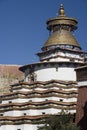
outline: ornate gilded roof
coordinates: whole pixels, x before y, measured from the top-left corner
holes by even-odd
[[[69,17],[66,16],[64,8],[62,4],[61,3],[59,11],[59,15],[58,16],[54,18],[48,19],[47,23],[47,27],[50,31],[50,27],[54,26],[55,25],[63,24],[71,26],[73,26],[75,30],[77,27],[77,23],[78,23],[77,19]]]
[[[51,35],[50,35],[48,39],[45,43],[42,49],[46,47],[58,45],[69,45],[74,46],[80,48],[80,46],[75,38],[72,33],[76,28],[77,30],[77,25],[78,21],[74,18],[68,17],[66,16],[65,11],[62,4],[61,3],[59,11],[59,15],[56,17],[48,20],[47,23],[47,28],[50,32]]]
[[[67,45],[65,44],[79,47],[79,45],[77,41],[74,36],[73,36],[71,32],[64,30],[62,30],[60,31],[52,33],[54,34],[50,36],[44,45],[44,47],[47,46],[56,45],[60,44],[61,45]]]

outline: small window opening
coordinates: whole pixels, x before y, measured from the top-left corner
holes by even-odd
[[[12,103],[12,101],[9,101],[9,103]]]
[[[42,112],[42,114],[45,114],[45,112]]]
[[[63,102],[63,99],[58,100],[61,102]]]
[[[26,115],[28,114],[24,113],[22,114]]]

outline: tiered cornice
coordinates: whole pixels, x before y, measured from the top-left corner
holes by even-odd
[[[51,114],[51,110],[54,111],[52,110],[56,111],[59,110],[59,113],[63,108],[66,112],[67,111],[71,112],[76,110],[76,101],[72,101],[71,99],[73,98],[76,99],[78,93],[76,89],[76,82],[70,82],[55,81],[51,81],[47,82],[37,82],[33,84],[23,83],[22,83],[15,85],[12,86],[12,90],[13,92],[7,94],[1,95],[2,101],[4,103],[0,104],[0,114],[1,112],[0,121],[1,125],[11,125],[28,124],[37,124],[42,122],[43,123],[44,118],[46,118],[50,116]],[[21,111],[21,115],[19,114],[14,116],[10,116],[7,114],[11,111],[15,112],[14,113],[17,111]],[[39,113],[34,115],[35,111],[37,111],[38,109]],[[67,101],[62,101],[64,99],[68,99],[68,103]],[[28,114],[27,111],[31,111],[31,114]],[[33,100],[37,98],[37,101],[35,101]],[[21,100],[26,100],[23,102],[21,102]],[[49,114],[45,113],[48,111],[49,111]],[[4,112],[5,114],[6,115],[2,116]],[[72,89],[71,91],[70,87],[71,85]],[[26,115],[23,116],[24,112]],[[43,90],[38,90],[40,89],[45,89]],[[25,89],[24,91],[21,89]],[[58,100],[61,99],[63,99],[62,100]],[[16,87],[19,86],[18,88]],[[19,99],[20,101],[17,100]],[[41,100],[43,101],[38,101]],[[5,104],[4,102],[5,100]],[[26,114],[25,112],[26,110]],[[42,116],[41,114],[42,112]],[[56,113],[55,114],[56,116]]]

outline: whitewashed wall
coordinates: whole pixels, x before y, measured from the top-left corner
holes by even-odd
[[[16,129],[25,130],[37,130],[37,126],[39,125],[26,124],[22,125],[4,125],[0,127],[0,130],[18,130]]]
[[[87,86],[87,81],[82,81],[78,82],[78,85],[81,86]]]
[[[60,69],[59,67],[57,72],[56,69],[57,68],[48,68],[36,71],[35,73],[37,74],[37,81],[46,81],[54,79],[55,80],[65,80],[70,81],[68,80],[76,81],[76,74],[74,70],[74,68],[61,67]]]
[[[47,66],[43,66],[45,65],[43,64],[39,66],[36,65],[34,68],[34,72],[36,73],[37,77],[36,81],[37,80],[38,81],[42,81],[57,80],[72,81],[76,81],[76,72],[74,70],[75,68],[73,64],[68,66],[67,64],[62,64],[61,67],[55,63],[56,64],[48,64]],[[28,79],[29,74],[28,72],[30,71],[28,69],[26,73],[28,73],[28,74],[24,74],[26,75],[26,81],[27,83]]]
[[[6,104],[10,102],[8,101],[12,101],[12,103],[23,103],[31,101],[34,102],[40,102],[48,100],[59,101],[61,98],[63,101],[64,102],[71,102],[76,101],[77,98],[71,97],[72,98],[68,98],[56,97],[48,97],[44,98],[36,98],[22,99],[16,99],[12,100],[2,101],[2,104]]]
[[[10,111],[5,113],[4,116],[8,116],[11,115],[15,117],[16,116],[23,116],[25,112],[27,114],[25,115],[37,116],[38,115],[42,115],[44,111],[45,114],[57,114],[61,112],[61,109],[51,108],[47,108],[49,109],[43,109],[39,110],[41,109],[37,110],[32,110],[34,109],[20,111]],[[71,114],[72,112],[73,111],[75,110],[68,110]]]

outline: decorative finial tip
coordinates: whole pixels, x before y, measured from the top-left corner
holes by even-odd
[[[64,4],[60,4],[59,15],[60,16],[65,16],[65,11],[63,5]]]
[[[63,4],[60,4],[60,7],[63,7]]]

